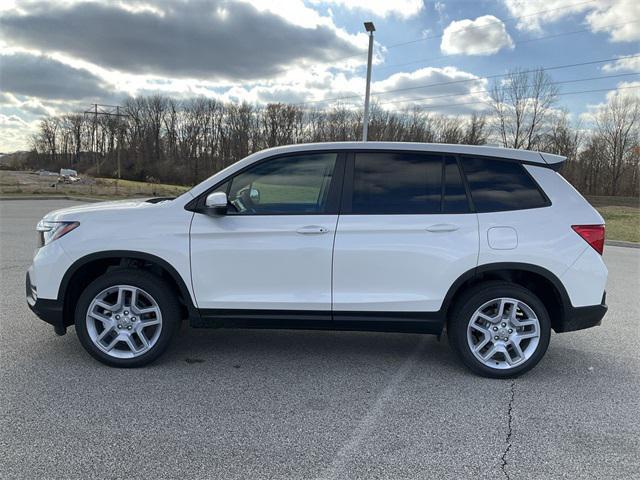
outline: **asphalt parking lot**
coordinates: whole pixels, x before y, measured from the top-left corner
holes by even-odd
[[[605,259],[610,271],[608,298],[610,309],[602,327],[570,334],[553,335],[548,353],[537,368],[513,382],[479,378],[466,371],[453,356],[443,338],[406,334],[239,330],[191,330],[185,326],[170,351],[148,369],[116,370],[97,363],[81,348],[73,330],[61,338],[28,310],[24,297],[24,274],[31,260],[35,242],[34,226],[45,212],[76,203],[60,200],[0,201],[0,478],[131,478],[292,479],[415,478],[640,478],[640,249],[607,246]]]

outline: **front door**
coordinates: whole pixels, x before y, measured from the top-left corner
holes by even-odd
[[[342,177],[340,170],[343,164],[339,153],[307,153],[271,158],[250,166],[215,189],[227,193],[229,200],[228,214],[221,216],[195,214],[191,228],[191,255],[192,281],[198,307],[213,314],[231,309],[249,314],[264,311],[276,315],[282,310],[326,313],[326,317],[330,319],[332,251],[337,219],[338,200]]]

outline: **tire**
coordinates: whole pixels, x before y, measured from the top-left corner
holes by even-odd
[[[539,298],[526,288],[512,283],[501,281],[490,281],[471,288],[461,296],[454,306],[449,317],[447,335],[451,346],[459,358],[470,370],[479,375],[492,378],[514,378],[532,369],[544,356],[550,340],[551,324],[546,308]],[[515,310],[515,320],[510,314]]]
[[[90,355],[104,364],[115,367],[127,368],[144,366],[155,360],[166,350],[179,327],[181,318],[180,306],[174,291],[163,279],[149,272],[132,269],[118,269],[109,271],[92,282],[81,294],[76,305],[75,316],[75,328],[80,342]]]

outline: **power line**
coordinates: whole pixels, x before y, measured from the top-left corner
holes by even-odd
[[[598,89],[559,93],[558,96],[565,96],[581,94],[603,92],[610,92],[623,90],[630,89],[635,89],[640,88],[640,85],[634,85],[636,86],[620,87],[608,89]],[[443,104],[437,105],[421,106],[420,109],[448,108],[447,107],[461,106],[476,104],[485,104],[488,102],[482,101],[472,101],[470,102],[466,102]],[[399,113],[403,112],[400,110],[394,110],[393,112]]]
[[[542,14],[583,5],[597,2],[599,0],[590,0],[582,2],[534,12],[526,15],[515,17],[509,17],[513,20],[520,20],[526,18],[537,16]],[[444,36],[444,31],[442,34],[427,36],[407,41],[389,45],[384,47],[387,50],[403,46],[417,43],[431,39],[440,38]],[[455,32],[460,33],[470,29],[486,28],[493,25],[502,24],[502,20],[497,22],[492,22],[479,26],[473,26],[465,27]],[[353,58],[360,57],[360,53],[334,59],[332,63],[335,63]]]
[[[538,41],[583,33],[591,32],[591,29],[587,28],[579,30],[565,32],[526,39],[517,41],[512,44],[514,46]],[[448,54],[437,57],[425,58],[407,62],[388,65],[377,66],[376,71],[384,70],[396,67],[401,67],[421,63],[430,62],[461,55],[462,54]],[[640,20],[634,20],[615,24],[605,25],[602,28],[617,27],[633,23],[638,23]],[[493,52],[493,49],[485,49],[487,50],[475,52],[477,54],[485,52],[489,53]]]
[[[479,79],[488,79],[504,77],[509,75],[509,73],[505,74],[497,74],[480,77],[473,79],[467,79],[463,80],[430,84],[419,86],[401,88],[372,93],[372,95],[379,95],[391,93],[396,93],[402,91],[407,91],[430,87],[438,85],[446,85],[456,83],[462,83],[472,81]],[[524,74],[533,73],[540,71],[559,70],[557,69],[574,68],[580,66],[590,65],[612,61],[624,58],[631,58],[640,57],[640,54],[593,61],[592,61],[563,65],[526,70],[519,72]]]
[[[448,94],[425,97],[419,97],[408,99],[394,100],[377,103],[379,105],[425,100],[439,98],[445,98],[463,96],[479,93],[488,93],[492,90],[485,89],[483,90],[478,90],[455,94]],[[597,80],[622,77],[640,75],[640,72],[634,72],[632,73],[626,73],[594,77],[577,79],[567,80],[563,81],[549,82],[550,85],[555,85]]]
[[[455,84],[472,82],[485,79],[493,79],[507,76],[511,73],[501,73],[459,80],[426,84],[409,87],[388,90],[377,92],[371,92],[371,95],[381,95],[438,86],[443,86]],[[519,72],[520,73],[533,73],[539,71],[546,71],[563,69],[598,64],[628,58],[633,58],[640,57],[640,53],[635,55],[631,55],[584,62],[547,67],[543,67]],[[358,98],[360,98],[364,95],[356,94],[352,95],[297,103],[296,105],[302,105],[329,102]]]

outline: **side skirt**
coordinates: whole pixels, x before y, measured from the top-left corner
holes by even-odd
[[[191,318],[190,323],[193,328],[234,328],[279,329],[332,330],[420,333],[440,335],[444,325],[444,316],[439,312],[353,312],[349,311],[335,312],[318,311],[268,310],[212,309],[199,309],[200,318]]]

